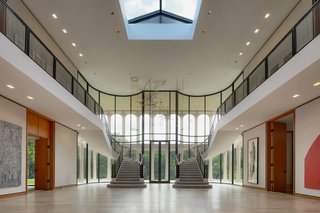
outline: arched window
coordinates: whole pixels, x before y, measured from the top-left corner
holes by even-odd
[[[176,114],[171,114],[170,117],[170,139],[171,141],[175,141],[176,139]],[[180,116],[178,116],[178,127],[180,127],[181,123]],[[178,134],[180,134],[181,130],[180,132],[180,128],[178,128]]]
[[[130,121],[130,117],[131,115],[129,114],[125,116],[125,132],[126,138],[125,136],[126,142],[130,142],[130,137],[131,133],[130,129],[131,131]]]
[[[145,143],[149,143],[150,138],[149,133],[150,135],[150,116],[147,114],[145,114],[144,117],[144,137]],[[140,127],[139,132],[139,134],[142,134],[142,114],[139,118]]]
[[[195,138],[191,136],[195,136],[195,118],[194,116],[190,114],[187,114],[183,116],[183,129],[182,133],[184,136],[182,138],[183,142],[186,143],[190,141],[191,142],[195,142]]]
[[[202,114],[198,116],[197,128],[198,142],[204,142],[205,138],[206,140],[206,135],[210,134],[209,133],[209,116],[204,114]]]
[[[161,114],[158,114],[154,116],[153,127],[154,136],[154,140],[166,140],[166,135],[165,135],[167,131],[166,130],[166,119],[165,115]]]
[[[123,123],[122,116],[119,114],[115,114],[111,116],[111,130],[114,135],[123,135]]]

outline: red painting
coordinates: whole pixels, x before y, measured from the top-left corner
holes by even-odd
[[[320,135],[319,135],[314,142],[310,148],[305,158],[305,186],[306,188],[320,190]]]

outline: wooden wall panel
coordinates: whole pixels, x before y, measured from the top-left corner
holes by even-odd
[[[30,134],[34,136],[38,136],[39,135],[38,128],[39,122],[38,115],[34,114],[30,112],[28,112],[27,117],[27,128],[28,134]]]
[[[38,133],[39,131],[39,136],[43,138],[50,138],[50,121],[48,121],[48,120],[41,117],[39,117],[39,124],[38,129],[39,129]]]

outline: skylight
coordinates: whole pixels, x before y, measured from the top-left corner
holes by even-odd
[[[124,22],[127,32],[129,40],[192,40],[202,0],[119,0],[122,12]]]

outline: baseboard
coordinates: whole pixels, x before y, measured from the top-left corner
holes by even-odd
[[[295,196],[298,197],[310,199],[316,200],[320,200],[320,197],[308,195],[303,194],[295,193]]]
[[[23,192],[8,194],[0,195],[0,199],[2,199],[7,198],[20,196],[27,195],[27,192],[25,191]]]
[[[266,188],[257,187],[255,186],[243,185],[244,188],[248,188],[255,189],[259,190],[266,191]]]
[[[57,189],[61,189],[73,187],[79,186],[76,184],[70,184],[72,185],[67,185],[56,187],[54,188]]]

